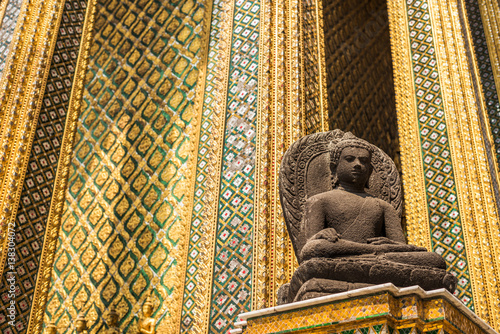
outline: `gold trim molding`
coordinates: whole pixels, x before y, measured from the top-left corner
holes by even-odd
[[[478,0],[484,30],[486,37],[490,59],[494,75],[494,79],[496,86],[498,95],[500,96],[500,4],[498,0]]]
[[[220,8],[222,7],[219,47],[218,65],[215,92],[214,112],[212,118],[212,131],[210,156],[208,168],[208,176],[206,180],[206,204],[201,230],[204,236],[200,242],[200,259],[199,270],[200,274],[197,289],[197,301],[196,306],[193,310],[194,317],[193,332],[198,333],[208,333],[210,322],[210,305],[212,293],[212,284],[218,216],[218,205],[220,189],[220,175],[222,164],[227,96],[229,73],[229,68],[231,56],[231,43],[233,23],[234,5],[234,0],[221,0]]]
[[[195,139],[191,146],[190,163],[187,163],[187,168],[186,177],[189,183],[188,190],[185,195],[187,196],[186,207],[182,212],[184,217],[181,219],[187,223],[185,229],[189,231],[194,203],[194,195],[196,180],[197,161],[199,144],[201,123],[204,103],[205,86],[206,82],[208,54],[210,35],[211,21],[213,6],[213,1],[207,0],[202,1],[205,10],[203,19],[202,46],[202,58],[199,65],[199,73],[195,90],[194,109],[196,111],[190,137]],[[189,243],[189,233],[185,233],[183,261],[181,265],[180,275],[181,279],[177,283],[177,296],[170,303],[167,307],[174,315],[171,320],[161,324],[158,333],[175,333],[175,329],[180,329],[182,316],[184,283],[186,280],[186,271],[188,259]],[[203,269],[202,273],[206,272]]]
[[[403,182],[408,242],[431,250],[430,223],[427,206],[426,192],[424,180],[423,161],[418,123],[418,112],[415,97],[414,76],[412,67],[410,41],[406,8],[404,4],[398,1],[390,0],[388,4],[390,31],[394,72],[394,79],[396,94],[396,108],[398,115],[398,126],[400,139],[401,161],[403,172]]]
[[[271,86],[269,73],[270,69],[269,57],[270,57],[271,16],[269,9],[271,5],[269,0],[262,0],[260,15],[260,30],[259,45],[258,100],[257,123],[256,148],[256,161],[255,176],[256,194],[254,204],[254,222],[255,220],[254,228],[252,278],[253,285],[252,290],[252,310],[261,309],[268,306],[270,293],[269,291],[268,244],[268,233],[269,229],[267,225],[269,206],[267,188],[269,164],[269,145],[268,138],[265,134],[268,129],[270,120],[269,105],[270,91],[267,89]]]
[[[17,25],[14,31],[9,54],[0,83],[0,218],[0,263],[4,264],[6,259],[6,245],[8,228],[15,228],[15,221],[24,179],[37,123],[56,39],[62,12],[64,5],[64,0],[37,1],[24,1],[19,16]],[[0,268],[0,275],[4,274],[3,264]]]
[[[259,64],[259,100],[258,113],[256,177],[257,193],[255,204],[255,233],[253,249],[253,269],[252,310],[276,306],[278,288],[289,281],[297,266],[295,255],[287,232],[279,199],[278,172],[283,155],[290,145],[304,133],[304,110],[300,107],[303,103],[301,91],[301,63],[299,54],[300,42],[300,0],[284,0],[275,2],[263,1],[261,11],[261,24]],[[326,124],[323,119],[322,126]]]
[[[490,163],[490,167],[493,166],[494,173],[491,175],[497,180],[495,181],[498,185],[500,174],[500,167],[497,161],[496,156],[493,134],[488,115],[488,111],[486,103],[486,99],[482,87],[480,71],[478,64],[477,55],[474,51],[474,37],[471,30],[470,23],[467,16],[466,9],[466,5],[464,0],[460,0],[459,10],[462,17],[465,29],[463,30],[466,46],[469,50],[471,69],[471,76],[474,83],[474,89],[477,99],[479,110],[481,117],[481,123],[483,127],[483,135],[484,139],[487,143],[486,147],[489,147]],[[499,91],[498,84],[498,66],[493,66],[493,64],[498,64],[498,54],[495,49],[494,52],[489,52],[494,75],[494,80],[496,84],[498,93]],[[491,30],[489,34],[485,26],[484,29],[485,35],[487,40],[491,39]],[[495,47],[493,40],[491,43],[487,41],[488,51]],[[485,19],[483,15],[483,11],[481,11],[482,20],[484,23]]]
[[[85,84],[85,75],[89,60],[89,52],[91,44],[93,27],[95,22],[96,0],[91,0],[88,4],[83,28],[81,45],[77,62],[73,84],[62,142],[58,166],[55,179],[52,199],[48,217],[47,224],[39,267],[39,271],[36,283],[31,313],[28,325],[28,333],[41,333],[49,289],[55,254],[61,222],[71,162],[71,158],[73,154],[73,144],[76,132],[78,118],[81,112],[83,95]],[[61,10],[65,7],[61,6]]]
[[[300,99],[299,104],[302,116],[302,136],[316,132],[327,131],[329,128],[328,120],[329,116],[328,109],[328,98],[326,76],[326,67],[324,45],[323,14],[322,0],[298,0],[299,39],[298,43],[300,67]],[[320,121],[319,124],[308,125],[308,116],[318,112]],[[309,61],[317,64],[317,68],[308,68],[305,62],[306,57]],[[309,69],[309,73],[305,74],[307,69]]]
[[[319,68],[318,75],[319,75],[320,101],[321,125],[321,131],[324,132],[329,130],[328,103],[327,83],[326,74],[326,63],[325,54],[324,39],[323,8],[323,4],[322,0],[315,0],[315,16],[317,39],[317,47],[319,54],[318,64]],[[305,102],[303,100],[303,105]]]

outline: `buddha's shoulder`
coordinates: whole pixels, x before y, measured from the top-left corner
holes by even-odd
[[[317,194],[308,198],[307,201],[308,202],[312,203],[313,202],[328,203],[340,201],[344,200],[351,197],[360,197],[355,194],[350,193],[342,190],[336,189],[333,190]]]
[[[380,205],[382,208],[390,210],[394,210],[394,207],[388,202],[382,199],[374,197]]]

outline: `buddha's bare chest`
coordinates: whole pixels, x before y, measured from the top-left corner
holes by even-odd
[[[372,199],[368,199],[356,196],[344,196],[344,198],[332,200],[331,204],[327,206],[326,213],[327,227],[333,227],[340,235],[351,235],[355,238],[356,233],[363,235],[363,239],[380,236],[383,225],[383,210],[376,200]]]

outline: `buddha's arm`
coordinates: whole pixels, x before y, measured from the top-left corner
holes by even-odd
[[[330,258],[346,256],[370,254],[383,253],[406,252],[425,251],[425,249],[411,245],[402,243],[388,244],[369,244],[359,243],[343,239],[333,242],[326,240],[321,239],[317,240],[309,240],[302,249],[301,254],[301,262],[306,261],[312,258],[322,257],[325,258]]]
[[[315,197],[312,197],[306,201],[305,206],[304,218],[301,231],[305,238],[306,241],[316,236],[316,234],[322,231],[326,228],[325,224],[326,220],[324,204],[321,200]],[[327,230],[332,230],[333,234],[337,235],[333,228]],[[324,239],[330,239],[326,234]]]
[[[154,334],[155,332],[155,325],[153,321],[149,321],[146,325],[144,331],[145,334]]]
[[[393,206],[387,203],[384,203],[384,216],[385,234],[387,238],[396,242],[402,243],[406,243],[401,225],[401,219],[397,213]]]

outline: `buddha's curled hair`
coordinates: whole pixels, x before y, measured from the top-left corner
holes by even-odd
[[[360,139],[356,137],[351,133],[347,132],[340,141],[336,142],[331,142],[329,146],[330,152],[330,167],[332,178],[332,184],[335,189],[338,185],[338,180],[336,171],[340,158],[341,154],[344,149],[349,147],[354,148],[361,148],[367,150],[372,158],[374,155],[374,150],[373,146],[364,140]]]

